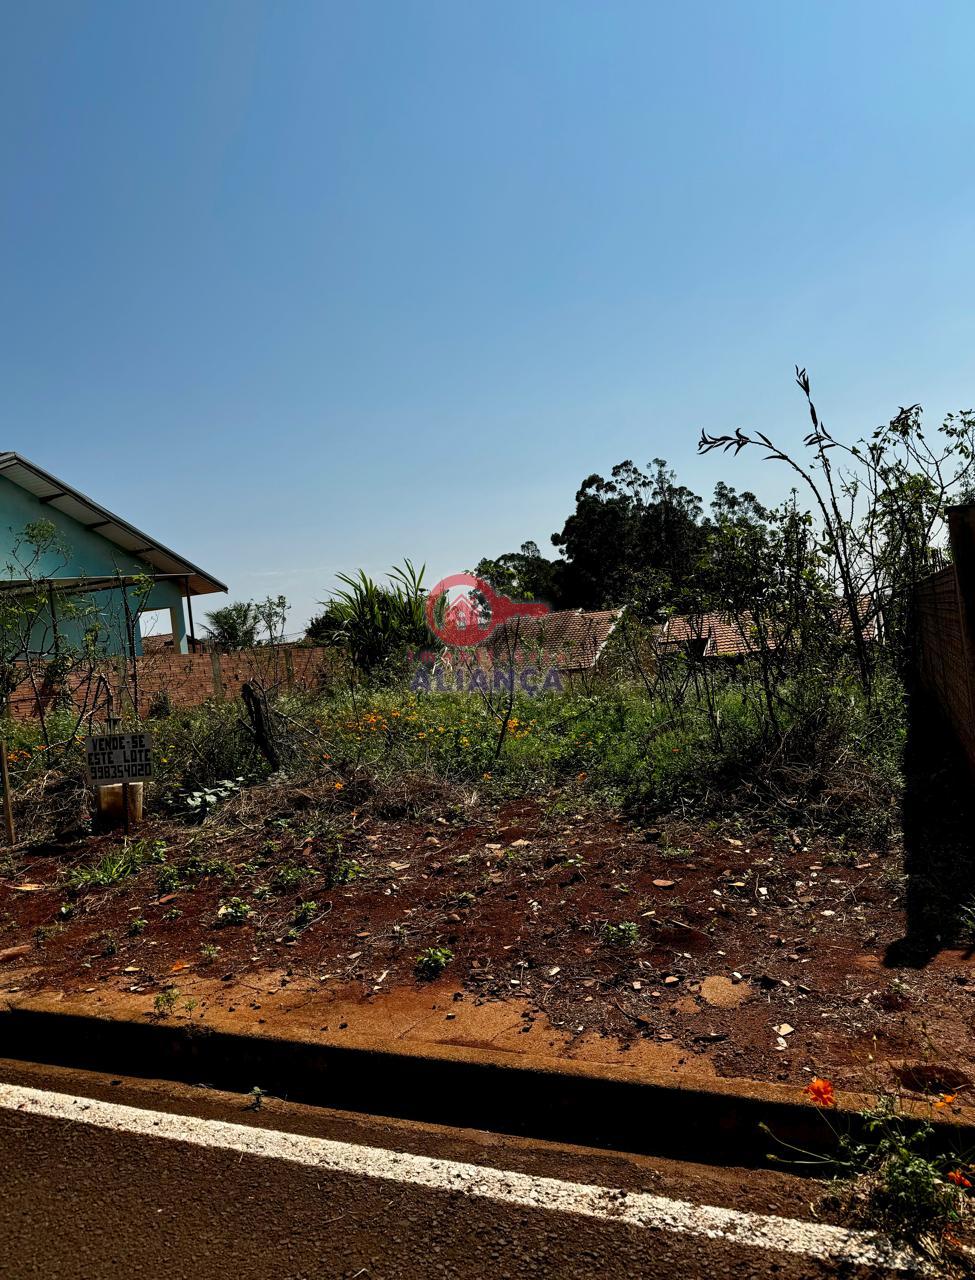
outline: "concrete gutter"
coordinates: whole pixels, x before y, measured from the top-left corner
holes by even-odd
[[[110,1017],[29,1006],[26,1002],[0,1012],[0,1057],[121,1075],[170,1080],[244,1093],[256,1087],[290,1101],[369,1114],[707,1163],[761,1167],[781,1142],[825,1153],[835,1147],[838,1132],[857,1132],[863,1127],[858,1112],[872,1100],[867,1095],[837,1094],[837,1107],[826,1113],[810,1105],[797,1087],[747,1080],[678,1081],[633,1073],[625,1067],[535,1057],[517,1062],[510,1053],[454,1045],[372,1041],[359,1037],[355,1043],[291,1038],[269,1032],[244,1034],[166,1018],[147,1021],[144,1015]],[[975,1147],[975,1124],[935,1120],[935,1149],[961,1151]],[[931,1118],[929,1104],[918,1103],[917,1124]],[[825,1167],[799,1168],[822,1175]]]

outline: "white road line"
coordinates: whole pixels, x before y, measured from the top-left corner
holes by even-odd
[[[577,1214],[631,1226],[723,1240],[734,1244],[907,1271],[923,1269],[916,1254],[875,1233],[769,1215],[755,1214],[644,1193],[626,1192],[561,1180],[244,1125],[149,1110],[36,1089],[0,1083],[0,1108],[144,1137],[157,1138],[299,1164],[344,1175],[379,1179],[559,1213]]]

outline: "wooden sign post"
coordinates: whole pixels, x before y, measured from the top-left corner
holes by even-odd
[[[151,735],[145,732],[125,733],[111,731],[105,735],[88,737],[85,745],[87,773],[92,784],[98,791],[121,784],[123,819],[126,834],[130,828],[130,785],[134,782],[141,784],[153,777],[152,744]],[[108,807],[103,803],[104,797],[99,795],[99,809],[103,814]]]
[[[7,740],[0,740],[0,781],[2,781],[3,795],[3,806],[7,843],[11,848],[16,842],[16,838],[13,815],[8,762]]]

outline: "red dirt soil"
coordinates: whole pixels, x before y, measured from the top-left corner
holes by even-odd
[[[229,864],[197,875],[175,890],[159,892],[160,865],[149,864],[115,886],[71,895],[64,884],[71,867],[93,864],[121,844],[118,836],[93,837],[59,850],[18,850],[0,880],[0,990],[10,1001],[43,991],[115,1005],[134,1000],[151,1017],[159,994],[176,986],[172,1014],[205,1018],[207,1006],[244,1012],[255,1022],[288,1018],[315,993],[310,1020],[333,1032],[413,1026],[426,1011],[435,1012],[441,1038],[464,1044],[462,1033],[491,1044],[490,1025],[509,1046],[519,1033],[568,1057],[624,1055],[702,1076],[742,1077],[804,1084],[817,1074],[853,1091],[895,1087],[928,1095],[966,1090],[975,1008],[975,959],[971,952],[943,951],[924,969],[887,969],[884,950],[905,932],[899,853],[854,852],[795,835],[671,821],[648,831],[604,813],[559,814],[557,805],[526,799],[473,817],[450,810],[425,822],[345,813],[340,860],[358,865],[354,881],[328,886],[336,846],[298,805],[301,796],[229,824],[219,813],[196,829],[171,822],[146,823],[139,838],[167,842],[166,862],[178,865],[190,857]],[[414,977],[415,958],[428,947],[446,947],[454,957],[433,986]],[[254,907],[246,923],[219,927],[218,908],[235,896]],[[302,867],[307,874],[278,893],[283,867]],[[294,915],[302,903],[314,903],[309,924],[296,928]],[[616,935],[605,927],[623,923],[636,928]]]

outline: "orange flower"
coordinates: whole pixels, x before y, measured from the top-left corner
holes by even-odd
[[[947,1179],[958,1187],[965,1188],[971,1188],[972,1184],[970,1180],[959,1170],[953,1170],[947,1174]]]
[[[835,1094],[833,1084],[829,1080],[816,1077],[803,1090],[816,1105],[827,1107],[835,1105]]]
[[[956,1094],[943,1094],[939,1100],[934,1105],[936,1109],[941,1109],[953,1103],[956,1098]]]
[[[344,789],[344,782],[339,781],[334,784],[334,789],[338,791]]]

